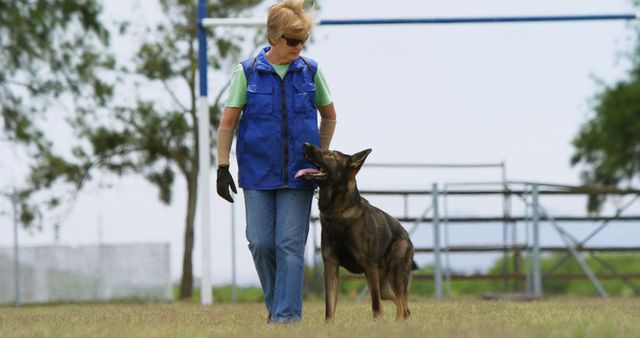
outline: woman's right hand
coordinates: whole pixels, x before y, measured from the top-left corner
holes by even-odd
[[[229,171],[229,165],[220,165],[217,170],[217,183],[216,181],[218,195],[230,202],[233,203],[234,201],[229,192],[229,187],[236,195],[237,193],[235,184],[231,175]]]

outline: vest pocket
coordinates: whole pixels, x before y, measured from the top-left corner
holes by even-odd
[[[294,111],[301,113],[306,113],[312,111],[315,113],[315,99],[316,87],[314,83],[298,83],[294,82],[293,85],[295,87],[294,104]]]
[[[247,102],[245,110],[251,114],[268,114],[273,112],[273,90],[272,86],[268,85],[259,85],[251,84],[247,86]]]
[[[271,119],[254,119],[250,120],[241,120],[238,136],[236,152],[241,180],[240,184],[247,187],[271,187],[276,186],[281,179],[282,165],[282,140],[280,134],[281,130],[279,122]]]

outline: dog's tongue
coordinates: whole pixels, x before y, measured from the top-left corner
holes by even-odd
[[[306,168],[304,169],[300,169],[295,175],[295,177],[296,179],[307,174],[310,174],[319,173],[320,171],[316,169],[312,168]]]

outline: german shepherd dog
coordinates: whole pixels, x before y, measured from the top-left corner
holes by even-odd
[[[340,282],[339,267],[342,266],[352,273],[365,274],[371,297],[373,316],[377,318],[383,315],[381,299],[394,301],[397,309],[396,319],[407,319],[410,314],[408,306],[408,289],[411,270],[416,267],[413,261],[414,248],[407,232],[397,220],[381,210],[369,204],[367,200],[359,195],[355,178],[372,149],[367,149],[350,156],[337,151],[323,151],[307,142],[303,147],[304,156],[319,170],[304,170],[298,175],[305,180],[315,182],[319,187],[319,205],[321,225],[321,248],[324,265],[325,299],[326,306],[325,319],[328,323],[334,319]]]

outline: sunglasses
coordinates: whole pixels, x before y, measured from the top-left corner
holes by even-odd
[[[306,39],[302,40],[300,39],[285,37],[287,36],[283,35],[280,37],[285,40],[287,45],[291,47],[295,47],[299,45],[297,44],[304,44],[306,41]]]

